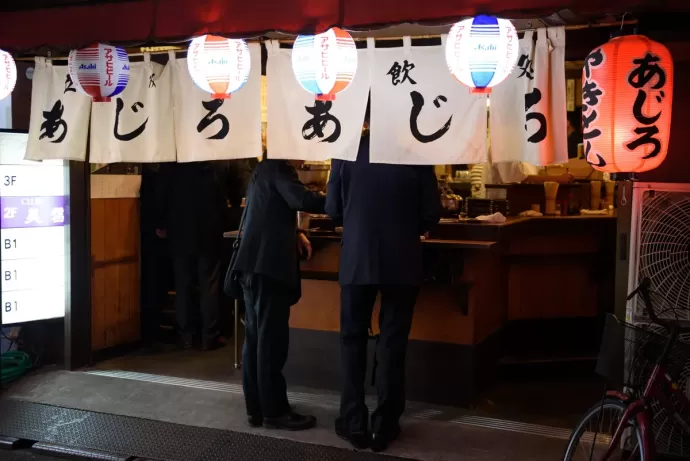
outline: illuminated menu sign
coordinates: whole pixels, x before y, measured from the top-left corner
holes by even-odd
[[[31,162],[23,160],[26,149],[27,135],[19,133],[0,133],[0,199],[2,211],[0,222],[0,268],[2,288],[1,316],[3,325],[64,317],[67,297],[66,286],[67,249],[66,240],[66,228],[69,224],[68,168],[66,162],[60,161]]]

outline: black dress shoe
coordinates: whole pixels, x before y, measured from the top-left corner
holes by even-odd
[[[370,444],[369,436],[366,431],[351,431],[345,428],[343,424],[338,420],[336,420],[335,430],[337,435],[342,439],[350,443],[355,449],[359,450],[363,450],[369,448]]]
[[[273,429],[295,431],[300,431],[310,429],[316,426],[316,417],[308,415],[301,415],[291,411],[280,417],[268,418],[270,417],[265,417],[263,423],[264,427],[268,429]]]
[[[373,433],[371,437],[371,447],[372,451],[377,452],[382,452],[387,450],[392,442],[396,440],[400,436],[401,431],[399,426],[389,430]]]
[[[247,419],[247,423],[250,427],[254,428],[258,428],[262,426],[263,426],[263,416],[248,415]]]

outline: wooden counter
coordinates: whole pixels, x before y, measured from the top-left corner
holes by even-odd
[[[616,220],[613,216],[594,216],[510,218],[505,223],[441,223],[431,233],[430,239],[424,241],[425,278],[415,310],[408,356],[408,398],[442,404],[466,405],[471,403],[484,384],[490,380],[501,358],[523,352],[527,354],[557,352],[562,348],[585,350],[574,354],[591,353],[592,340],[598,338],[597,315],[612,305]],[[337,279],[341,243],[338,234],[313,233],[310,237],[314,251],[311,261],[303,261],[302,299],[291,310],[291,352],[286,372],[291,384],[338,389],[340,381],[339,352],[340,289]],[[378,304],[373,319],[373,331],[378,332]]]

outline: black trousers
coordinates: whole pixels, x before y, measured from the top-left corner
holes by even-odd
[[[379,319],[380,334],[377,342],[376,355],[378,364],[375,377],[378,396],[378,405],[371,417],[372,431],[380,433],[395,430],[405,409],[405,364],[408,339],[411,327],[414,308],[419,288],[414,286],[376,285],[347,285],[341,287],[341,341],[342,369],[344,380],[341,401],[339,424],[353,432],[363,432],[367,430],[368,422],[368,409],[365,403],[365,381],[367,365],[367,345],[369,337],[368,332],[377,295],[381,292],[381,309]]]
[[[241,281],[245,304],[245,338],[243,352],[243,385],[247,414],[252,416],[281,417],[290,410],[287,395],[286,382],[282,372],[288,356],[290,303],[294,296],[288,287],[268,277],[257,274],[243,274]]]
[[[183,339],[190,341],[196,332],[195,323],[195,312],[196,306],[200,306],[202,340],[206,343],[210,343],[219,335],[220,261],[217,251],[199,251],[195,253],[183,252],[176,252],[173,248],[172,253],[175,274],[176,304],[177,321]]]

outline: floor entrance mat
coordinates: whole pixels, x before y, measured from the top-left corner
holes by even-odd
[[[0,404],[0,436],[10,437],[59,446],[129,457],[165,461],[385,461],[397,461],[403,458],[377,455],[370,452],[358,452],[332,447],[309,444],[260,435],[181,425],[158,421],[78,410],[12,400],[2,400]]]

